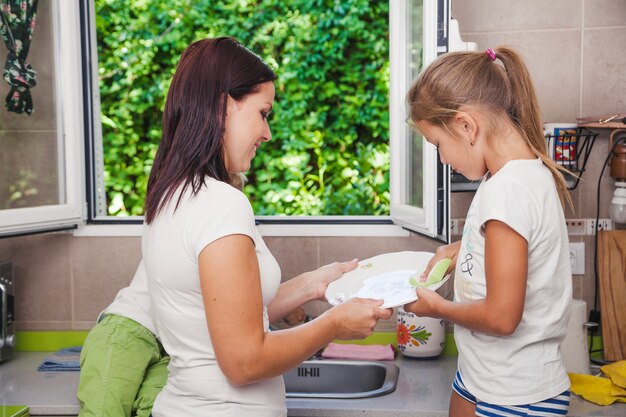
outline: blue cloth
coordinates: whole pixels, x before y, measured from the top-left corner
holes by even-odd
[[[80,354],[82,347],[80,346],[61,349],[45,359],[39,366],[37,370],[42,372],[55,371],[80,371]]]

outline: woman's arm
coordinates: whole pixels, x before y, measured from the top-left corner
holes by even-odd
[[[444,299],[434,292],[421,288],[417,289],[418,300],[405,306],[407,310],[419,315],[440,317],[472,330],[490,334],[503,335],[509,335],[513,333],[521,321],[524,307],[528,267],[528,245],[525,239],[506,224],[492,219],[485,224],[485,267],[487,290],[486,298],[480,300],[468,302],[452,302]]]
[[[335,262],[331,264],[323,266],[315,270],[304,273],[281,284],[275,296],[267,307],[270,322],[274,322],[283,318],[288,314],[308,301],[324,299],[326,289],[329,283],[341,277],[344,273],[355,269],[359,262],[355,259],[348,262]]]
[[[379,318],[390,318],[392,311],[388,309],[381,309],[382,301],[366,300],[354,300],[330,309],[313,321],[290,329],[265,333],[263,322],[263,306],[257,257],[252,240],[246,235],[229,235],[211,243],[204,248],[199,257],[200,278],[208,329],[219,366],[233,385],[244,385],[282,374],[307,358],[334,339],[349,339],[362,338],[371,334]]]

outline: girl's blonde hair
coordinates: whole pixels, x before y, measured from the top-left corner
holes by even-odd
[[[407,95],[408,103],[410,107],[410,119],[413,123],[424,121],[445,128],[462,106],[476,107],[496,116],[508,117],[512,124],[532,151],[553,174],[561,202],[567,201],[571,207],[572,203],[563,174],[568,171],[553,161],[548,155],[539,106],[529,72],[520,55],[508,47],[499,47],[489,53],[481,52],[453,52],[440,56],[421,73],[412,85]]]

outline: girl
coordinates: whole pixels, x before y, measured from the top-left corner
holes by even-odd
[[[421,316],[439,317],[455,323],[455,338],[459,353],[458,367],[450,403],[450,416],[566,415],[569,407],[569,380],[560,355],[560,345],[566,333],[572,296],[568,238],[562,204],[570,198],[560,169],[547,155],[539,108],[530,76],[520,56],[508,47],[484,52],[449,53],[438,58],[415,81],[408,94],[411,121],[426,140],[437,147],[442,161],[469,179],[483,179],[469,208],[461,241],[439,248],[425,271],[424,278],[436,261],[444,257],[452,258],[455,265],[455,301],[451,302],[426,289],[417,288],[418,300],[405,306],[406,310]]]
[[[274,101],[274,73],[260,58],[230,37],[196,41],[184,51],[173,78],[164,107],[162,138],[149,179],[142,247],[153,317],[164,347],[170,356],[167,383],[157,397],[152,411],[153,417],[184,416],[194,417],[215,416],[249,417],[286,416],[285,389],[281,375],[307,358],[334,339],[362,338],[371,334],[379,318],[389,318],[393,311],[379,308],[383,301],[356,300],[334,307],[314,320],[291,329],[268,332],[268,325],[310,300],[322,299],[328,283],[357,266],[357,262],[336,263],[302,275],[281,284],[280,269],[255,226],[255,219],[249,201],[236,186],[238,174],[249,170],[251,161],[263,143],[271,139],[268,117]]]

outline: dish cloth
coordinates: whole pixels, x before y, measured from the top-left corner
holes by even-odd
[[[54,353],[45,359],[39,366],[37,370],[42,372],[55,371],[80,371],[80,354],[82,347],[80,346],[76,346],[74,347],[64,348]]]
[[[368,360],[394,360],[394,350],[390,344],[384,345],[366,345],[346,344],[330,343],[324,350],[322,353],[322,358],[331,359],[345,359]]]
[[[569,373],[571,384],[571,391],[588,401],[592,402],[599,405],[609,405],[615,402],[622,402],[626,403],[626,360],[621,360],[608,365],[604,365],[599,369],[609,378],[582,374],[577,374]]]

